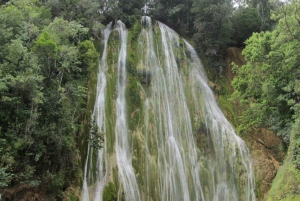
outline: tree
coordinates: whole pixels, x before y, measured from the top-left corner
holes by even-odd
[[[0,43],[0,123],[1,127],[0,138],[0,187],[14,187],[21,183],[35,187],[41,185],[47,189],[47,193],[52,195],[58,199],[62,192],[69,185],[76,167],[75,157],[77,153],[76,141],[81,119],[86,109],[87,80],[89,73],[88,69],[94,69],[97,64],[98,55],[92,42],[88,39],[90,30],[77,21],[68,21],[60,17],[51,20],[50,10],[44,7],[46,1],[26,0],[14,0],[0,6]]]
[[[91,127],[90,130],[90,136],[88,141],[89,141],[92,147],[96,149],[100,149],[103,148],[104,137],[104,133],[101,133],[101,131],[99,131],[99,128],[97,124],[95,119],[93,119],[90,126]]]
[[[243,42],[250,37],[254,32],[259,32],[260,30],[260,17],[259,13],[256,8],[244,7],[240,7],[233,13],[232,17],[232,21],[234,32],[233,31],[233,36],[235,41],[238,46],[244,46]]]
[[[265,31],[273,29],[274,24],[275,26],[275,21],[274,21],[270,18],[271,14],[271,10],[276,10],[279,6],[283,4],[283,2],[279,0],[235,0],[235,1],[239,6],[239,8],[247,8],[256,9],[259,14],[260,18],[260,31]]]
[[[153,1],[148,4],[150,8],[149,10],[150,14],[152,17],[165,23],[183,35],[189,35],[193,34],[193,16],[191,13],[191,9],[193,4],[193,0],[185,0],[187,1],[179,0],[155,0],[157,1]]]
[[[247,64],[240,68],[236,68],[237,76],[232,83],[235,89],[233,97],[237,100],[240,100],[249,106],[243,113],[242,118],[242,125],[246,125],[248,128],[252,126],[257,127],[267,127],[274,131],[285,140],[286,143],[289,143],[289,135],[291,126],[294,120],[300,98],[298,89],[300,72],[298,68],[300,61],[299,49],[300,45],[299,35],[300,31],[298,18],[299,20],[298,2],[294,2],[285,6],[274,15],[273,18],[278,20],[278,24],[275,29],[271,32],[254,33],[246,42],[246,47],[243,51]]]
[[[231,39],[232,33],[232,25],[229,17],[231,14],[233,9],[232,4],[230,0],[217,0],[213,1],[209,0],[198,0],[194,2],[192,12],[195,16],[194,26],[195,32],[194,36],[194,40],[197,45],[197,50],[201,56],[209,57],[215,72],[219,72],[220,68],[222,68],[223,62],[223,55],[225,50],[230,43],[232,43]]]
[[[99,55],[96,50],[93,43],[91,41],[87,40],[80,43],[79,43],[78,47],[80,56],[79,57],[82,65],[81,66],[81,71],[84,72],[90,72],[95,70],[97,66],[99,57]]]

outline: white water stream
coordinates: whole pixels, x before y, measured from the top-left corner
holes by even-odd
[[[141,56],[137,69],[138,75],[146,76],[146,84],[139,83],[143,99],[142,108],[136,110],[141,112],[142,127],[135,128],[138,134],[133,135],[133,131],[128,129],[128,125],[134,113],[129,116],[127,110],[126,87],[129,81],[126,75],[127,41],[127,31],[124,24],[119,20],[116,24],[114,30],[118,32],[120,45],[118,54],[115,109],[114,146],[114,153],[107,153],[106,146],[98,151],[97,176],[93,181],[91,177],[92,166],[91,157],[92,147],[88,146],[88,155],[86,160],[82,192],[82,200],[86,201],[93,200],[97,201],[103,199],[104,186],[111,182],[115,182],[118,190],[118,200],[137,201],[143,200],[152,201],[251,201],[255,201],[253,175],[248,150],[242,139],[235,134],[234,130],[219,108],[212,92],[207,83],[207,79],[200,60],[192,46],[171,29],[158,21],[155,27],[149,17],[143,17],[142,22],[143,27],[138,40],[137,51]],[[106,133],[105,122],[105,101],[115,101],[105,99],[106,76],[105,71],[107,51],[107,43],[111,28],[108,26],[104,35],[104,48],[99,70],[96,101],[93,116],[97,121],[98,127]],[[107,163],[116,168],[118,179],[113,179],[113,171],[108,170]],[[137,136],[141,143],[134,146],[133,139]],[[140,149],[143,155],[136,155],[136,149]],[[138,163],[138,169],[133,164],[133,157]],[[115,162],[111,162],[109,158],[115,158]]]
[[[121,184],[124,190],[126,200],[136,201],[140,200],[139,190],[132,165],[132,158],[129,145],[128,138],[127,116],[126,111],[126,101],[125,97],[126,81],[126,65],[127,31],[125,25],[120,21],[118,21],[117,24],[118,25],[117,29],[119,33],[121,39],[120,43],[121,43],[118,62],[118,73],[117,88],[116,111],[116,124],[115,129],[116,143],[115,143],[117,163],[118,167],[118,171]]]
[[[106,171],[107,168],[103,167],[107,165],[106,148],[105,143],[103,149],[95,150],[91,145],[91,141],[89,141],[88,146],[87,156],[84,169],[84,173],[82,193],[82,200],[89,201],[92,193],[94,193],[92,200],[102,200],[102,195],[103,189],[106,183],[107,172]],[[105,71],[107,66],[106,62],[107,54],[107,45],[110,33],[111,33],[112,23],[110,23],[104,31],[104,40],[103,38],[104,47],[102,57],[99,63],[97,81],[97,85],[96,98],[92,118],[96,123],[101,133],[106,133],[105,120],[105,100],[106,82],[106,78]],[[92,156],[94,151],[97,151],[97,159],[96,170],[93,170],[93,163]],[[95,189],[90,191],[89,190],[88,185],[94,182],[96,183]],[[93,179],[93,171],[95,171],[97,175],[95,179]],[[91,135],[90,138],[94,138]]]

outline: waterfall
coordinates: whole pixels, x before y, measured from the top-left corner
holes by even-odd
[[[104,49],[99,68],[96,99],[93,116],[97,121],[97,125],[106,135],[103,149],[98,150],[96,170],[93,169],[91,154],[93,147],[89,145],[87,149],[88,154],[85,165],[82,192],[82,200],[103,200],[106,195],[105,200],[150,201],[156,200],[167,201],[255,201],[254,182],[249,152],[243,140],[235,134],[234,130],[221,111],[210,88],[201,62],[192,46],[174,31],[160,22],[152,22],[150,18],[145,16],[142,20],[141,25],[137,26],[138,34],[133,36],[134,31],[128,33],[124,24],[118,20],[113,30],[109,25],[104,36]],[[97,174],[96,179],[91,179],[89,175],[93,175],[94,170]],[[105,94],[106,85],[111,91]]]
[[[207,83],[207,80],[201,62],[192,46],[185,41],[185,43],[190,54],[191,60],[189,79],[191,83],[191,89],[194,101],[198,111],[201,111],[202,115],[205,116],[205,124],[211,139],[211,145],[215,153],[214,154],[213,160],[208,161],[208,168],[212,167],[213,171],[211,174],[211,180],[215,182],[213,185],[213,201],[222,200],[248,200],[246,201],[255,200],[253,176],[249,152],[243,140],[235,134],[234,130],[221,111],[216,102],[213,94]],[[245,182],[246,184],[242,189],[238,189],[239,182]],[[199,101],[201,96],[203,101]],[[196,104],[201,102],[202,105]],[[240,179],[238,174],[240,174]]]
[[[148,25],[147,30],[147,49],[149,49],[150,55],[146,60],[150,65],[150,69],[152,77],[152,96],[150,100],[151,104],[151,108],[154,114],[154,121],[157,126],[153,130],[152,135],[156,135],[156,141],[157,147],[152,147],[158,150],[158,159],[157,163],[158,168],[160,192],[160,200],[176,200],[180,201],[197,200],[203,199],[202,190],[199,181],[200,178],[197,172],[192,169],[197,160],[196,147],[193,138],[192,128],[188,110],[184,94],[183,83],[178,68],[173,50],[173,45],[179,45],[179,37],[170,29],[161,23],[159,25],[162,37],[162,46],[164,59],[164,63],[158,63],[159,59],[155,57],[155,50],[153,44],[153,36],[150,18],[146,17],[145,19]],[[189,190],[189,186],[194,188],[195,195],[191,197]],[[190,179],[194,185],[188,184]],[[192,178],[188,178],[191,173]]]
[[[116,141],[115,145],[116,149],[116,153],[119,176],[122,185],[124,189],[125,195],[126,200],[136,201],[140,200],[139,191],[133,168],[131,162],[132,158],[129,145],[128,138],[127,118],[126,113],[126,102],[125,98],[126,78],[126,54],[127,36],[127,32],[124,24],[120,21],[118,21],[118,30],[120,35],[121,41],[121,45],[119,54],[118,65],[118,74],[117,89],[116,112],[116,124],[115,129]]]
[[[97,81],[97,87],[95,103],[92,118],[96,123],[101,132],[106,132],[105,123],[105,100],[106,80],[105,69],[107,65],[106,63],[107,51],[107,44],[111,31],[112,23],[109,23],[104,31],[104,37],[103,41],[104,47],[102,57],[99,63]],[[102,200],[102,193],[105,183],[106,176],[106,172],[103,167],[103,163],[107,164],[105,156],[106,150],[106,146],[104,145],[103,149],[97,150],[97,162],[96,166],[97,168],[95,171],[97,172],[96,185],[95,191],[94,200]],[[92,175],[93,169],[92,170],[93,164],[92,158],[94,149],[91,145],[91,140],[88,144],[87,156],[84,169],[84,173],[82,193],[82,200],[86,201],[90,201],[90,193],[88,189],[88,183],[93,183]],[[94,138],[91,135],[90,138]]]

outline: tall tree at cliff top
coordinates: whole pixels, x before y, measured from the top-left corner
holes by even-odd
[[[195,16],[194,25],[195,32],[194,37],[196,44],[197,49],[201,56],[210,58],[211,64],[214,68],[216,72],[222,69],[223,61],[223,57],[224,51],[228,46],[232,42],[230,38],[232,34],[232,27],[231,23],[230,18],[233,8],[231,0],[195,0],[193,4],[192,12]]]
[[[149,1],[150,13],[154,18],[161,21],[165,23],[176,30],[181,34],[185,35],[189,35],[193,33],[193,16],[191,13],[191,9],[193,4],[193,0],[156,0],[152,1]]]
[[[251,36],[253,32],[259,32],[260,30],[261,19],[258,11],[257,8],[246,7],[240,6],[242,7],[238,7],[236,11],[235,10],[231,18],[232,22],[234,31],[233,34],[233,39],[235,40],[236,44],[239,48],[244,46],[244,42]]]
[[[244,7],[254,8],[257,9],[258,12],[260,16],[260,30],[263,31],[270,29],[273,23],[271,19],[270,18],[271,14],[271,10],[275,8],[278,3],[279,5],[280,1],[281,0],[270,0],[272,1],[266,0],[236,0],[236,2]]]
[[[275,10],[283,4],[280,0],[270,0],[272,1],[266,0],[235,0],[236,9],[232,15],[232,21],[234,30],[233,35],[235,41],[238,46],[245,46],[244,42],[255,32],[265,31],[274,29],[275,25],[276,25],[276,21],[270,18],[271,14],[271,10]]]

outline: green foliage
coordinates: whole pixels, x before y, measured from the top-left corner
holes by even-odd
[[[200,55],[204,57],[208,57],[214,69],[215,74],[219,74],[224,64],[223,57],[225,50],[232,41],[231,40],[232,31],[233,31],[231,22],[229,18],[231,14],[233,9],[232,4],[230,0],[220,0],[216,1],[204,0],[198,0],[194,2],[192,9],[192,13],[195,15],[194,26],[195,31],[194,38],[195,43],[198,44],[196,48]]]
[[[270,18],[271,14],[271,10],[274,10],[283,5],[283,2],[279,0],[237,0],[237,1],[239,4],[239,9],[242,8],[242,9],[247,8],[245,9],[249,8],[257,11],[259,15],[260,22],[259,23],[259,30],[262,31],[271,30],[276,23]]]
[[[115,21],[120,20],[124,23],[125,23],[127,28],[131,28],[138,19],[140,19],[143,14],[142,9],[146,2],[145,0],[120,0],[118,1],[110,0],[108,1],[104,1],[102,6],[102,11],[107,23],[110,21],[115,20]]]
[[[110,182],[105,186],[103,194],[103,201],[116,201],[118,200],[117,193],[115,185],[111,182]]]
[[[6,172],[7,171],[7,167],[1,167],[0,171],[0,175],[1,179],[0,180],[0,187],[2,188],[8,186],[9,182],[10,183],[12,176],[11,174]]]
[[[297,38],[299,29],[297,18],[299,12],[297,9],[298,3],[294,3],[290,5],[287,5],[276,15],[279,20],[275,30],[271,32],[254,33],[246,42],[246,47],[243,51],[247,64],[239,68],[235,68],[237,76],[232,83],[235,89],[233,96],[236,99],[249,106],[244,112],[241,119],[241,123],[245,128],[256,127],[268,127],[284,139],[288,144],[290,129],[295,117],[296,107],[299,97],[298,85],[299,71],[299,55],[298,51],[300,42]]]
[[[146,1],[144,0],[119,0],[118,5],[121,11],[119,17],[119,19],[123,21],[126,25],[128,28],[132,27],[137,20],[141,18],[142,14],[143,14],[141,8],[145,5]]]
[[[129,68],[128,66],[129,72],[133,75],[137,74],[135,73],[136,69],[135,67],[138,62],[139,58],[139,56],[136,52],[137,48],[138,40],[137,40],[142,29],[141,23],[138,21],[136,21],[132,29],[129,31],[128,36],[128,41],[130,41],[129,45],[127,46],[127,50],[129,55],[128,59],[129,63]]]
[[[47,194],[51,195],[57,199],[63,197],[62,195],[62,191],[61,190],[64,186],[64,179],[65,177],[64,172],[63,170],[53,174],[49,172],[46,172],[47,184],[46,182]]]
[[[68,21],[59,16],[51,20],[51,16],[55,11],[47,9],[48,3],[33,0],[14,0],[1,5],[0,10],[0,94],[0,123],[1,127],[0,140],[0,187],[12,187],[21,183],[27,184],[34,187],[41,186],[59,200],[63,190],[68,187],[74,178],[73,175],[76,170],[77,136],[86,106],[86,102],[88,69],[96,68],[99,56],[90,40],[85,40],[88,36],[89,29],[76,21]]]
[[[96,149],[100,149],[103,148],[104,139],[104,135],[106,135],[101,131],[99,131],[99,128],[96,122],[96,119],[93,119],[92,123],[91,121],[90,135],[89,142],[90,142],[92,147]]]
[[[99,10],[101,10],[103,5],[105,2],[100,2],[96,0],[73,0],[63,1],[49,0],[45,0],[44,2],[45,6],[49,9],[54,17],[58,17],[58,16],[68,21],[72,21],[75,20],[81,24],[86,27],[91,28],[95,22],[96,21],[100,21],[103,19],[103,15],[99,15]]]
[[[79,43],[78,48],[80,56],[79,56],[82,66],[81,64],[82,71],[87,71],[92,72],[96,70],[98,62],[99,56],[94,45],[91,41],[87,40],[84,41]],[[85,67],[88,67],[88,69],[83,68]]]
[[[56,58],[58,57],[57,52],[58,54],[59,49],[57,46],[57,45],[52,39],[49,33],[47,32],[43,32],[38,38],[35,42],[35,44],[32,49],[41,55],[39,56],[46,55],[47,58],[52,57],[52,58]]]
[[[291,201],[295,201],[300,199],[300,165],[299,167],[300,161],[299,155],[300,153],[300,136],[299,132],[300,126],[300,115],[296,115],[298,116],[292,128],[291,135],[291,141],[287,155],[285,160],[283,166],[281,166],[273,182],[268,196],[267,201],[274,201],[278,200]]]
[[[85,27],[84,27],[79,23],[75,21],[71,21],[69,22],[61,18],[56,17],[46,28],[45,26],[45,31],[50,33],[56,43],[63,44],[69,44],[70,42],[74,42],[79,43],[85,36],[88,33],[89,29]]]
[[[274,201],[278,200],[283,201],[296,201],[300,199],[299,193],[299,186],[300,180],[299,176],[300,174],[299,170],[295,169],[294,165],[289,162],[285,161],[283,166],[279,169],[275,179],[274,180],[272,184],[272,186],[268,196],[267,201]]]
[[[248,7],[244,8],[245,7],[240,7],[233,13],[232,18],[232,22],[234,31],[233,36],[238,46],[243,46],[244,41],[247,39],[251,36],[253,32],[259,32],[260,30],[260,24],[261,22],[259,13],[257,9]]]
[[[155,0],[157,1],[150,2],[150,15],[154,18],[159,20],[165,23],[169,26],[178,31],[180,34],[185,35],[189,35],[193,34],[193,24],[194,16],[191,12],[191,9],[193,5],[193,1],[191,0]]]
[[[223,78],[218,80],[218,87],[214,89],[215,94],[218,94],[218,103],[220,107],[225,115],[230,121],[234,126],[235,128],[239,125],[237,120],[238,118],[238,108],[231,102],[230,95],[231,94],[228,81],[224,76]]]
[[[127,48],[128,59],[126,64],[128,73],[128,80],[129,80],[128,84],[126,88],[126,101],[128,104],[128,114],[136,114],[132,117],[132,121],[128,124],[130,128],[138,123],[139,119],[139,112],[135,113],[135,112],[141,108],[142,107],[140,93],[141,87],[139,83],[144,84],[146,83],[142,81],[146,80],[145,79],[142,75],[142,73],[138,70],[137,69],[138,62],[140,61],[141,57],[141,53],[139,52],[138,43],[138,38],[141,32],[142,28],[141,23],[140,21],[136,21],[136,22],[131,30],[129,31],[128,36],[128,40],[130,44]]]

